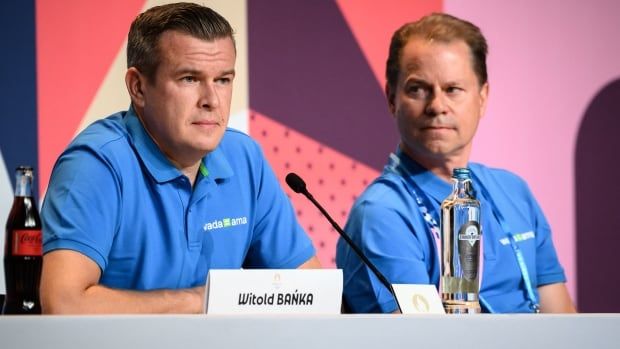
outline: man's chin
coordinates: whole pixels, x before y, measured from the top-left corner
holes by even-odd
[[[219,137],[219,138],[215,140],[215,139],[207,141],[208,142],[201,142],[201,143],[197,145],[196,149],[200,149],[199,150],[206,155],[206,154],[210,153],[216,149],[219,145],[221,141],[222,137]]]
[[[461,153],[464,147],[459,147],[455,145],[448,142],[438,141],[432,141],[424,144],[420,144],[412,149],[414,153],[417,153],[424,156],[437,159],[448,159],[452,157]]]
[[[214,150],[220,143],[224,135],[224,128],[215,132],[211,132],[208,134],[201,134],[194,139],[194,144],[197,149],[201,149],[209,152]]]

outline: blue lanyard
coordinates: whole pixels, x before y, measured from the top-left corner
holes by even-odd
[[[537,296],[533,288],[531,280],[526,263],[521,250],[518,246],[510,228],[503,216],[494,202],[492,197],[488,192],[481,181],[472,170],[472,175],[477,181],[482,194],[487,200],[497,221],[499,222],[502,229],[508,237],[511,246],[515,255],[525,286],[530,306],[533,312],[539,313],[540,309]]]
[[[433,206],[423,190],[412,180],[412,176],[408,170],[401,163],[400,157],[392,152],[387,169],[391,172],[404,178],[417,204],[420,212],[424,219],[435,242],[435,246],[437,250],[438,259],[441,259],[440,252],[441,248],[439,230],[437,222],[434,218],[432,213],[437,214]],[[477,181],[482,193],[490,204],[493,213],[500,225],[503,231],[507,234],[525,284],[527,295],[532,311],[536,313],[540,311],[537,297],[533,289],[527,266],[524,259],[523,254],[517,244],[511,230],[486,189],[480,180],[472,171],[472,175]],[[479,301],[489,313],[496,313],[488,302],[479,294]],[[432,211],[427,208],[432,207]]]
[[[415,200],[418,205],[418,208],[435,242],[435,247],[437,252],[439,264],[441,262],[441,245],[440,230],[434,215],[438,216],[432,204],[426,195],[411,178],[411,175],[407,169],[403,165],[402,167],[400,159],[396,154],[392,153],[390,155],[390,160],[387,169],[393,173],[398,175],[405,179],[408,184],[409,189]],[[429,206],[432,210],[428,210]],[[417,193],[419,189],[420,194]]]
[[[430,200],[423,190],[412,180],[412,176],[406,167],[401,165],[401,161],[398,155],[391,153],[390,156],[390,160],[387,169],[391,172],[403,178],[408,185],[408,187],[415,200],[418,205],[418,209],[424,220],[428,228],[430,233],[434,240],[438,258],[439,265],[441,265],[441,242],[439,225],[433,215],[438,216],[436,211]],[[481,303],[489,313],[496,313],[480,293],[478,296]]]

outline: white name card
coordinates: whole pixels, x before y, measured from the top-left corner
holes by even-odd
[[[300,269],[288,270],[276,269],[250,270],[209,270],[206,291],[206,313],[213,314],[340,314],[341,308],[343,280],[342,269]]]
[[[392,284],[394,290],[403,314],[446,314],[436,289],[434,285],[424,284]]]

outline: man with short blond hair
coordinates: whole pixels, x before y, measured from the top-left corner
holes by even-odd
[[[551,229],[525,181],[510,172],[469,162],[473,139],[486,108],[489,90],[486,65],[487,43],[479,28],[471,23],[447,14],[433,14],[399,28],[392,37],[386,71],[387,81],[385,91],[389,109],[394,118],[401,137],[399,146],[382,173],[354,203],[345,229],[392,284],[433,284],[439,286],[440,271],[437,230],[440,203],[451,193],[450,179],[455,168],[469,167],[473,176],[473,185],[481,202],[484,257],[480,302],[484,312],[575,312],[566,289],[564,272],[558,261],[551,237]],[[337,265],[344,270],[344,292],[346,301],[353,312],[393,312],[397,310],[396,301],[340,239],[337,248]],[[515,250],[524,256],[521,264]]]

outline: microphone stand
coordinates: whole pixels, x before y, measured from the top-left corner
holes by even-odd
[[[368,258],[364,255],[362,251],[340,227],[332,218],[328,213],[314,198],[305,187],[305,184],[301,178],[295,174],[292,173],[287,176],[287,184],[297,193],[301,193],[312,202],[327,219],[334,228],[353,250],[368,268],[369,267],[374,274],[393,296],[399,311],[403,313],[394,290],[392,286],[385,277]],[[289,175],[294,175],[304,184],[299,188],[295,188],[289,183],[288,178]]]

